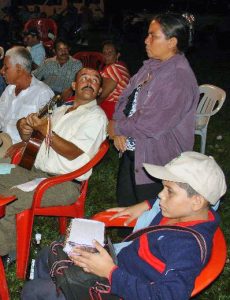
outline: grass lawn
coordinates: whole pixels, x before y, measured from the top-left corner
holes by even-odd
[[[230,109],[229,98],[230,86],[229,82],[230,76],[230,52],[218,51],[212,52],[208,46],[200,51],[195,50],[188,54],[189,59],[200,84],[208,83],[216,85],[226,90],[227,94],[227,98],[223,107],[219,113],[211,118],[208,131],[206,154],[214,156],[218,163],[222,166],[228,183],[230,179],[230,157],[229,153],[230,137],[229,131],[230,127],[229,107]],[[95,169],[90,181],[86,209],[86,215],[87,217],[97,212],[116,205],[115,194],[116,177],[118,160],[118,156],[115,150],[111,144],[110,149],[103,161]],[[230,234],[229,230],[230,226],[230,196],[228,191],[221,203],[219,211],[222,218],[221,226],[225,234],[228,245],[228,259],[224,270],[220,277],[208,288],[195,298],[201,300],[225,300],[230,299],[230,271],[229,252]],[[57,226],[57,222],[55,218],[41,218],[36,218],[34,229],[34,233],[38,231],[42,233],[42,245],[48,244],[58,236]],[[16,300],[20,299],[20,291],[23,283],[15,278],[15,266],[11,266],[7,271],[7,278],[12,300]],[[143,57],[137,55],[138,59],[135,63],[127,60],[128,64],[132,66],[132,70],[136,71],[140,65]],[[194,149],[199,151],[200,140],[197,136]],[[221,135],[222,139],[216,139]]]

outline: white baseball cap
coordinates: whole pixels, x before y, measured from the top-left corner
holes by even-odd
[[[164,180],[176,182],[186,183],[190,185],[194,190],[205,198],[209,202],[213,205],[225,194],[226,190],[226,183],[224,174],[221,168],[216,162],[212,156],[207,156],[203,154],[190,151],[192,152],[183,152],[181,155],[174,159],[164,166],[161,166],[144,163],[144,167],[149,174],[154,177]]]

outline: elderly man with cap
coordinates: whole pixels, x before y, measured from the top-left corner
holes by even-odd
[[[19,46],[14,46],[6,52],[1,73],[8,84],[0,98],[0,131],[7,133],[11,137],[13,144],[20,142],[21,139],[16,126],[17,121],[31,113],[38,112],[40,108],[44,106],[54,95],[52,91],[48,86],[31,75],[32,58],[29,52],[25,47]]]
[[[27,30],[28,31],[23,32],[24,36],[24,42],[31,54],[32,58],[32,69],[36,69],[45,59],[46,55],[45,49],[40,39],[38,30],[35,28],[32,27]]]
[[[154,201],[147,201],[128,208],[120,208],[118,213],[112,218],[122,215],[139,216],[144,213],[145,228],[136,232],[136,238],[125,244],[118,253],[116,246],[117,258],[117,265],[106,250],[95,240],[96,253],[90,253],[78,247],[73,250],[70,256],[74,264],[82,268],[86,272],[107,278],[111,286],[109,293],[116,298],[107,298],[106,294],[102,295],[102,299],[124,299],[129,300],[150,299],[185,300],[190,298],[196,278],[210,258],[213,236],[219,224],[219,215],[209,206],[215,204],[226,191],[226,184],[223,172],[213,158],[196,152],[185,152],[164,166],[144,164],[146,171],[155,178],[161,179],[164,187],[159,196],[160,211],[157,215],[150,209]],[[22,293],[22,300],[49,299],[66,299],[63,294],[57,294],[55,285],[45,272],[47,251],[43,250],[37,262],[37,279],[26,284]],[[148,213],[154,215],[154,219],[149,218]],[[145,223],[149,219],[149,224]]]

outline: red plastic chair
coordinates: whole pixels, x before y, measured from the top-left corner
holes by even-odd
[[[0,288],[0,300],[9,300],[9,293],[6,279],[5,272],[1,257],[0,258],[0,283],[1,281]],[[0,205],[0,217],[4,216],[5,210],[5,205],[10,202],[16,199],[12,196],[13,197],[6,198],[5,197],[3,201],[1,201]]]
[[[0,258],[0,294],[0,300],[9,300],[9,293],[6,279],[5,272],[1,257]],[[5,208],[6,204],[7,204],[15,200],[15,197],[13,196],[9,196],[11,197],[3,198],[0,202],[0,217],[4,216],[5,212]],[[1,199],[1,195],[0,197]]]
[[[1,257],[0,260],[0,283],[1,281],[0,288],[0,300],[9,300],[10,298],[9,299],[9,294],[6,278],[4,269]]]
[[[34,218],[36,216],[57,216],[59,219],[59,230],[61,234],[65,234],[67,225],[67,218],[84,217],[86,195],[88,184],[88,180],[82,182],[81,187],[80,195],[76,200],[76,202],[70,205],[62,206],[41,207],[40,205],[43,195],[47,189],[63,182],[70,181],[84,174],[94,167],[95,165],[99,163],[109,149],[109,143],[106,139],[101,145],[97,153],[87,164],[71,173],[51,177],[44,180],[39,184],[35,190],[34,194],[32,207],[21,212],[16,216],[17,244],[16,274],[18,278],[24,279],[26,274],[30,248],[31,237]],[[0,202],[3,206],[12,201],[15,200],[15,196],[11,196],[6,198],[0,196]],[[17,152],[12,160],[12,163],[16,164],[20,162],[21,152]],[[1,212],[4,216],[4,207]]]
[[[58,31],[58,30],[56,22],[52,19],[48,18],[40,18],[36,19],[31,19],[26,22],[24,26],[24,31],[26,31],[30,28],[33,27],[37,28],[37,29],[40,34],[41,41],[43,42],[44,47],[45,47],[50,51],[53,49],[54,45],[54,41],[48,37],[48,33],[52,33],[56,38]]]
[[[72,56],[76,59],[80,60],[82,63],[84,67],[90,67],[95,69],[100,70],[102,66],[104,63],[104,59],[103,54],[99,52],[89,51],[81,51],[76,53]]]
[[[194,288],[192,292],[191,297],[195,296],[212,283],[221,273],[224,267],[226,260],[227,251],[226,242],[223,233],[219,227],[214,236],[213,243],[213,247],[210,259],[208,263],[196,279]],[[120,227],[124,226],[124,223],[127,218],[128,217],[124,216],[111,220],[108,219],[116,212],[109,212],[103,211],[93,216],[91,219],[101,221],[105,223],[107,227]],[[128,227],[132,227],[136,224],[134,220]]]

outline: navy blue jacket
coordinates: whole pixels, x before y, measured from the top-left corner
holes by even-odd
[[[204,266],[201,260],[201,251],[198,243],[196,239],[191,233],[165,230],[164,231],[145,234],[132,242],[132,244],[122,249],[118,256],[118,266],[113,269],[110,279],[111,283],[111,293],[115,294],[126,300],[152,299],[157,300],[184,300],[189,299],[194,286],[195,279]],[[219,223],[219,217],[216,212],[210,210],[209,215],[209,220],[178,223],[177,225],[191,228],[202,234],[206,242],[207,248],[207,255],[205,263],[209,260],[212,244],[212,240]],[[166,218],[163,218],[160,212],[154,219],[150,225],[164,224]]]

